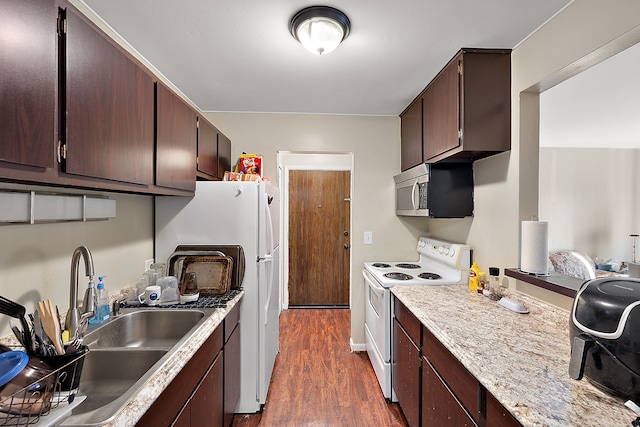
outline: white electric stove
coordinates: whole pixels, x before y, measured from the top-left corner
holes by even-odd
[[[450,285],[455,284],[468,285],[471,250],[468,245],[448,242],[427,237],[420,237],[417,244],[418,260],[402,262],[364,262],[363,276],[366,287],[365,334],[367,351],[385,398],[396,401],[392,386],[391,353],[393,313],[390,288],[394,286],[417,286]]]

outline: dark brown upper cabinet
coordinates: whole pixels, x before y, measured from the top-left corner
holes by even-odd
[[[195,192],[196,168],[197,121],[195,111],[161,82],[156,82],[156,185],[159,186]]]
[[[0,26],[2,30],[0,54],[0,149],[0,161],[42,168],[50,168],[54,167],[56,137],[55,132],[56,94],[57,80],[56,63],[56,51],[57,37],[55,29],[58,11],[53,1],[49,0],[22,0],[0,2]]]
[[[200,115],[198,119],[197,158],[197,172],[198,177],[206,180],[217,179],[217,148],[218,132],[216,128]]]
[[[502,152],[510,150],[511,144],[511,78],[510,49],[471,49],[465,48],[458,52],[405,111],[401,115],[401,157],[402,171],[420,163],[415,160],[421,148],[423,163],[448,162],[470,162]],[[416,120],[419,101],[422,101],[422,122]]]
[[[224,177],[224,173],[227,171],[231,171],[232,164],[231,161],[231,140],[219,131],[218,133],[218,140],[217,149],[218,147],[217,176],[221,181]]]
[[[403,171],[411,168],[423,162],[423,98],[419,96],[405,111],[401,117],[401,168]]]
[[[64,100],[66,129],[63,139],[66,146],[65,152],[64,173],[150,186],[154,184],[154,83],[150,74],[126,54],[111,40],[72,8],[66,10],[66,41],[65,45],[66,63],[64,68],[66,88],[66,96]]]

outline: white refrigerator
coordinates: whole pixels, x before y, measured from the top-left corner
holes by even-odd
[[[236,413],[256,413],[265,402],[275,359],[279,349],[280,279],[279,233],[280,215],[280,199],[279,190],[267,183],[197,181],[195,197],[191,198],[170,196],[156,196],[155,252],[156,262],[166,262],[177,245],[199,244],[218,245],[242,245],[246,259],[245,275],[242,284],[245,293],[242,301],[240,318],[241,348],[241,393]]]

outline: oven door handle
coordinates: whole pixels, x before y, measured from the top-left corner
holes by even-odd
[[[363,270],[362,273],[365,280],[365,281],[368,285],[374,292],[380,296],[384,296],[384,288],[377,284],[377,282],[374,278],[370,277],[370,274],[365,270]]]

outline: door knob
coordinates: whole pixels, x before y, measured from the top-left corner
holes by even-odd
[[[346,243],[343,245],[344,249],[349,249],[349,244]]]

